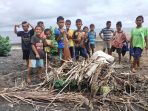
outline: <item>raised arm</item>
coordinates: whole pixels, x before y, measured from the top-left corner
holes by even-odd
[[[14,28],[14,32],[16,35],[18,31],[17,30],[18,27],[19,29],[20,25],[15,25]]]

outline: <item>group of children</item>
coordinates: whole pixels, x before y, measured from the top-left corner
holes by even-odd
[[[80,56],[84,57],[86,59],[90,57],[94,52],[96,39],[95,25],[90,23],[90,27],[84,26],[82,30],[82,22],[81,18],[76,20],[76,25],[77,29],[75,31],[70,28],[71,24],[71,23],[70,19],[65,21],[63,17],[60,15],[57,19],[57,23],[58,27],[54,29],[50,28],[45,29],[44,24],[42,21],[38,22],[36,27],[35,28],[25,21],[21,23],[23,30],[24,31],[17,31],[17,26],[19,29],[20,25],[15,25],[14,31],[17,35],[21,37],[22,43],[23,59],[25,59],[27,63],[28,69],[27,83],[31,83],[31,74],[32,68],[38,68],[38,75],[41,80],[42,78],[42,74],[44,66],[45,54],[45,52],[47,57],[48,55],[48,62],[53,60],[55,56],[58,56],[61,63],[61,64],[66,60],[74,60],[78,61]],[[143,24],[144,20],[143,16],[139,16],[136,18],[136,22],[137,26],[131,30],[131,40],[127,41],[127,38],[125,32],[123,32],[122,27],[122,23],[117,21],[116,26],[116,31],[114,31],[111,27],[111,21],[107,21],[106,26],[105,28],[101,30],[99,34],[104,43],[103,48],[104,53],[107,47],[108,54],[112,54],[112,52],[116,50],[118,54],[119,58],[119,63],[121,63],[121,55],[125,56],[124,55],[128,48],[127,46],[128,42],[130,42],[130,54],[134,59],[133,63],[132,72],[136,72],[135,67],[136,69],[136,65],[139,66],[140,56],[141,58],[142,51],[145,47],[148,48],[147,39],[148,33],[148,29],[143,27],[142,26],[142,22]],[[29,26],[31,26],[32,30],[29,30]],[[64,24],[66,28],[65,30],[64,28]]]

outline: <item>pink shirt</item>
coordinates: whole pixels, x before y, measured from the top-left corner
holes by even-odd
[[[126,41],[126,35],[123,31],[119,32],[116,31],[115,33],[114,40],[112,42],[112,46],[116,48],[122,48],[123,46],[123,42]]]
[[[46,35],[44,33],[44,31],[43,31],[40,36],[42,38],[46,38]]]

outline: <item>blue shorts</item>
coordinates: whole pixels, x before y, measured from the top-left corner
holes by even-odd
[[[37,59],[39,60],[35,59],[30,59],[29,62],[29,67],[33,68],[44,67],[44,60],[42,59]]]
[[[143,50],[142,49],[138,47],[133,47],[135,48],[131,48],[131,53],[132,51],[131,55],[135,58],[133,59],[139,59],[141,56]]]

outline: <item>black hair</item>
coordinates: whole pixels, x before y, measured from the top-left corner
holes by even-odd
[[[44,30],[45,35],[48,31],[51,33],[53,32],[48,28]]]
[[[141,18],[144,23],[144,17],[141,15],[140,15],[136,17],[136,21],[138,18]]]
[[[69,20],[64,21],[67,22],[71,23],[71,21]]]
[[[40,27],[43,32],[43,28],[40,26],[38,25],[34,28],[37,29],[35,28]]]
[[[44,23],[43,21],[39,21],[38,20],[37,25],[41,24],[45,24]]]
[[[111,22],[111,21],[107,21],[106,24],[112,23]]]
[[[116,26],[118,26],[122,27],[122,22],[120,21],[119,20],[116,24]]]
[[[57,22],[61,21],[59,20],[64,20],[64,17],[63,16],[59,16],[58,18],[57,16]]]
[[[27,22],[28,21],[23,21],[22,24],[26,24]]]
[[[82,24],[82,20],[81,19],[77,19],[76,22],[76,23],[81,22]]]
[[[90,27],[95,27],[95,25],[94,24],[90,24]]]
[[[83,30],[87,28],[88,29],[89,29],[86,25],[85,27],[84,25]]]

